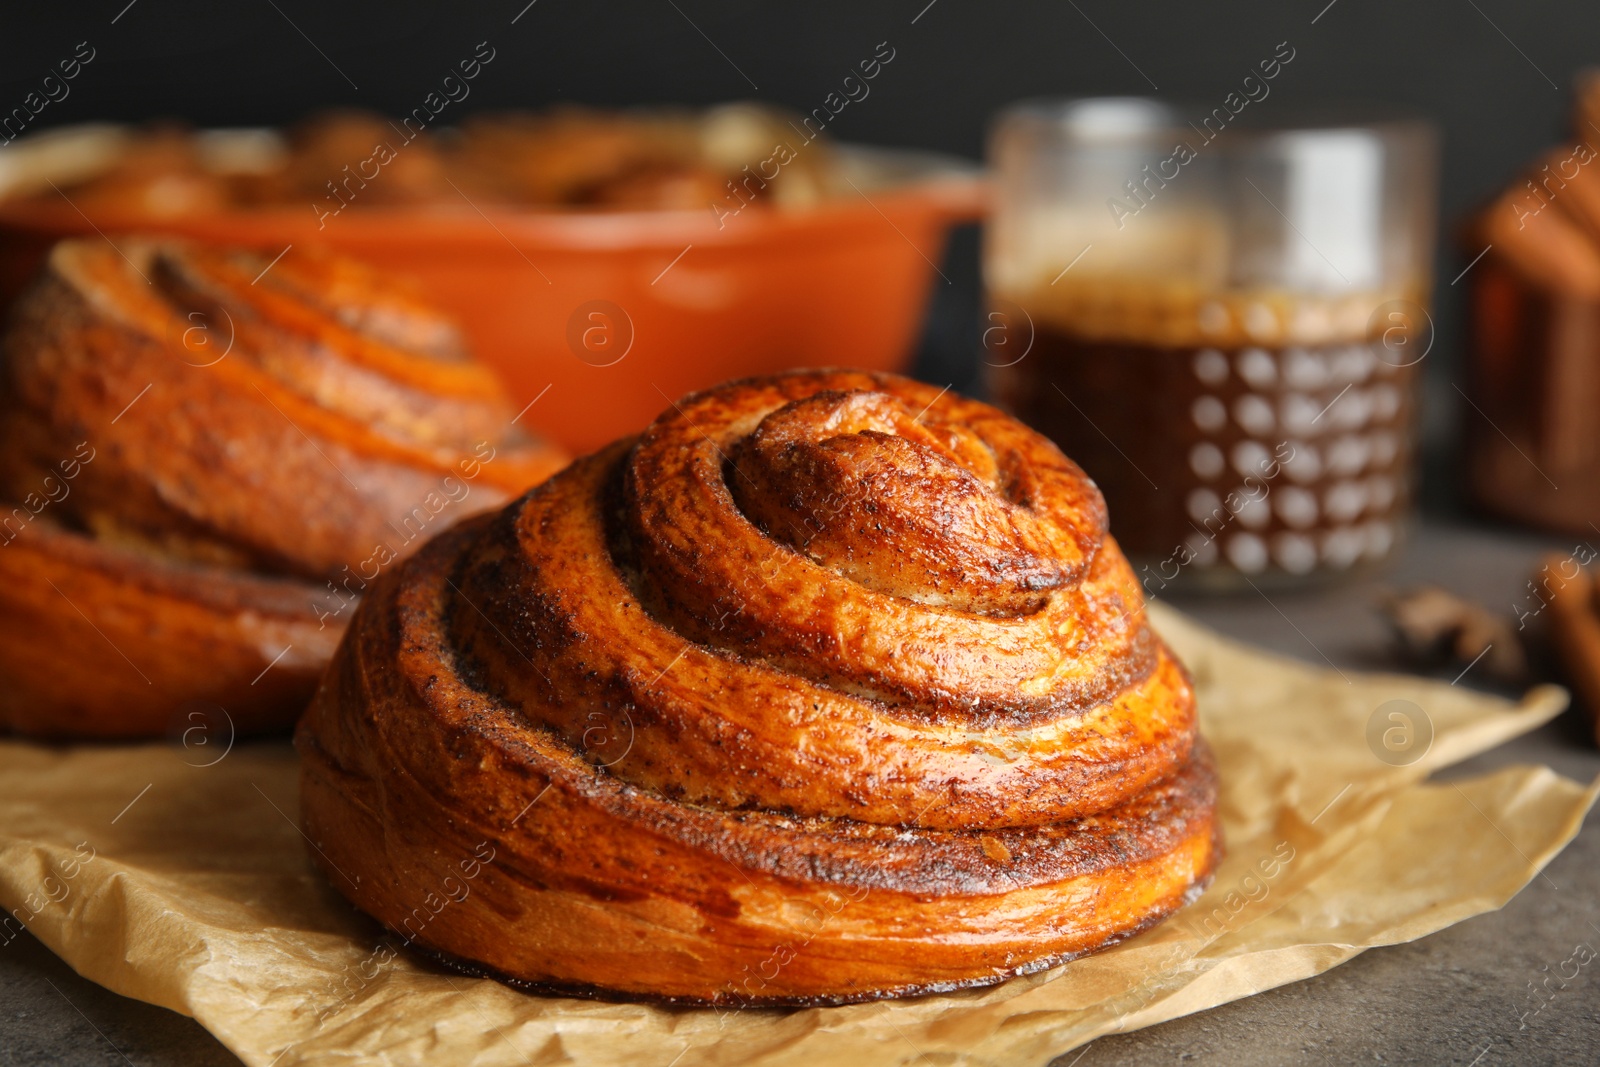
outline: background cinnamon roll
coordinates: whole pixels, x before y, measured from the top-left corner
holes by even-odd
[[[354,263],[292,249],[279,257],[187,244],[91,240],[57,245],[34,289],[16,307],[3,343],[3,389],[0,398],[0,605],[8,623],[0,644],[0,722],[22,732],[59,736],[133,737],[160,734],[196,704],[220,706],[240,732],[290,724],[309,695],[361,591],[384,568],[471,511],[497,506],[559,465],[560,456],[517,432],[512,405],[486,368],[469,360],[454,325],[404,290]]]
[[[443,535],[374,589],[361,608],[296,736],[304,758],[302,812],[315,857],[339,891],[414,944],[453,961],[539,988],[719,1004],[837,1002],[985,984],[1101,947],[1160,919],[1198,891],[1216,860],[1215,781],[1184,670],[1146,624],[1139,585],[1110,536],[1099,491],[1053,444],[997,410],[898,377],[814,371],[738,382],[683,399],[640,435],[577,462],[507,508]]]

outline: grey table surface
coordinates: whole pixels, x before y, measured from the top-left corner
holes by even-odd
[[[1058,1057],[1053,1067],[1097,1067],[1102,1064],[1420,1063],[1424,1064],[1600,1063],[1600,967],[1586,967],[1548,1002],[1533,999],[1532,986],[1557,970],[1579,945],[1600,947],[1600,828],[1592,820],[1565,851],[1503,910],[1476,917],[1414,943],[1372,950],[1322,975],[1155,1027],[1106,1037]],[[1381,587],[1433,582],[1507,612],[1527,596],[1527,579],[1543,550],[1572,550],[1572,542],[1456,522],[1422,524],[1393,568],[1385,575],[1320,590],[1173,601],[1180,607],[1227,634],[1306,660],[1362,669],[1394,668],[1390,639],[1375,606]],[[0,948],[0,1064],[224,1065],[240,1062],[193,1021],[169,1011],[120,997],[82,979],[30,936]],[[1585,783],[1600,773],[1600,757],[1581,712],[1571,710],[1547,726],[1447,772],[1451,775],[1475,774],[1511,763],[1544,763]]]

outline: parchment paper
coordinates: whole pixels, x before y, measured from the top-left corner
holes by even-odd
[[[1204,728],[1220,759],[1228,855],[1203,898],[1156,929],[1099,955],[983,991],[829,1009],[696,1011],[531,996],[431,967],[337,897],[310,866],[296,819],[297,766],[285,742],[228,745],[226,736],[192,736],[169,746],[52,748],[0,742],[0,901],[12,915],[0,939],[15,937],[19,921],[83,975],[121,993],[192,1015],[252,1067],[361,1062],[383,1064],[781,1065],[866,1064],[1040,1064],[1101,1034],[1159,1022],[1319,973],[1371,946],[1407,941],[1504,904],[1573,837],[1597,793],[1540,767],[1516,767],[1455,784],[1424,784],[1427,774],[1537,726],[1565,706],[1563,691],[1541,687],[1518,704],[1414,678],[1340,673],[1279,659],[1224,640],[1157,604],[1152,617],[1197,677]]]

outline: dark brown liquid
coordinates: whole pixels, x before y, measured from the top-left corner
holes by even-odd
[[[1382,347],[1365,341],[1301,346],[1175,347],[1087,340],[1040,323],[1028,354],[1014,365],[994,370],[994,387],[1001,404],[1057,442],[1097,483],[1106,497],[1113,534],[1132,558],[1147,589],[1156,592],[1189,570],[1291,576],[1342,570],[1388,556],[1411,504],[1415,367],[1395,367]]]

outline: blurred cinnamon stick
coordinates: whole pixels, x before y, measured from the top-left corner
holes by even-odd
[[[1552,638],[1567,675],[1583,702],[1595,728],[1596,740],[1600,744],[1600,608],[1595,577],[1588,569],[1580,569],[1576,577],[1552,588],[1549,602]],[[1546,567],[1560,567],[1563,557],[1552,557],[1546,560]]]

